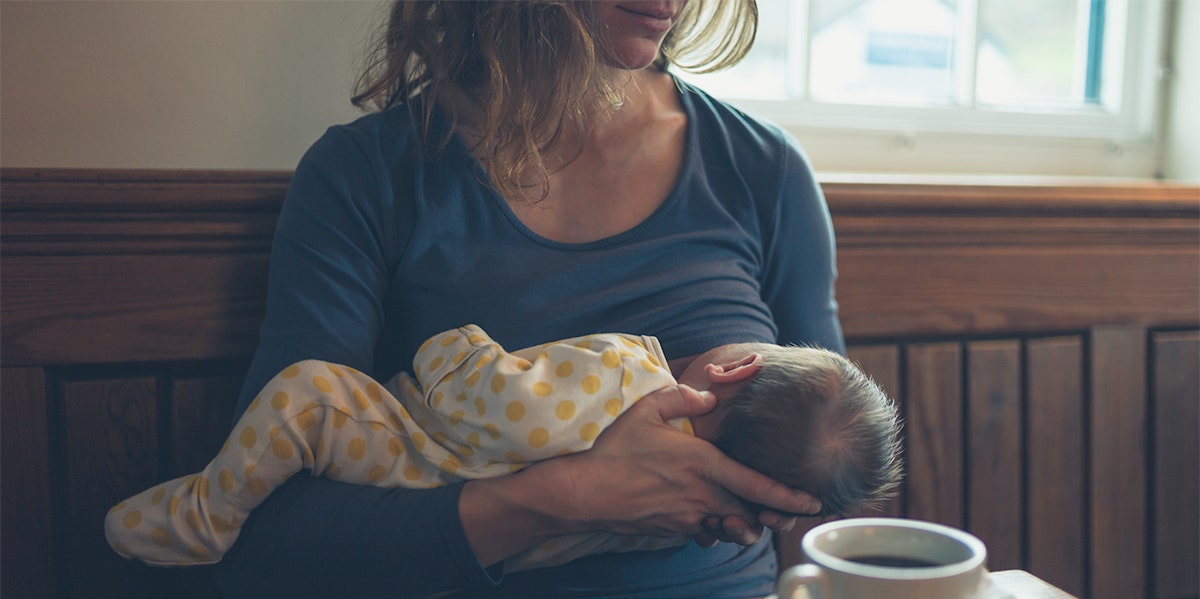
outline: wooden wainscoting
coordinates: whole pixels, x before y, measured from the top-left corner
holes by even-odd
[[[1191,597],[1196,595],[1200,512],[1196,467],[1200,396],[1200,331],[1103,325],[1084,331],[1028,334],[1010,337],[976,336],[851,346],[849,353],[899,402],[906,424],[907,479],[899,496],[884,508],[883,514],[931,520],[970,530],[986,543],[992,570],[1025,569],[1080,597]],[[799,562],[799,531],[780,543],[785,563]]]
[[[993,569],[1024,568],[1083,598],[1180,598],[1198,594],[1200,484],[1196,466],[1200,387],[1200,189],[1150,183],[966,182],[889,179],[828,179],[824,181],[839,241],[839,297],[850,353],[900,401],[907,425],[908,479],[900,495],[883,512],[944,522],[972,530],[988,543]],[[271,232],[289,173],[6,170],[0,171],[0,314],[1,506],[0,595],[17,597],[209,597],[217,594],[205,569],[151,569],[121,561],[103,543],[101,517],[114,502],[167,477],[199,469],[223,437],[261,319]],[[797,561],[796,532],[780,541],[783,562]]]

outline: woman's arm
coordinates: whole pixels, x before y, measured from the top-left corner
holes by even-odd
[[[778,198],[760,205],[760,221],[770,225],[763,227],[763,243],[764,264],[761,276],[763,298],[770,307],[779,331],[778,343],[815,345],[844,354],[845,344],[839,321],[835,290],[837,274],[835,237],[829,210],[821,188],[808,161],[794,140],[785,133],[779,132],[780,158],[778,177]]]
[[[458,517],[459,484],[432,490],[386,489],[340,483],[300,474],[271,494],[243,527],[237,543],[216,568],[216,578],[230,597],[295,596],[348,596],[380,591],[418,596],[455,588],[486,588],[495,582],[473,556]],[[311,149],[297,169],[279,218],[269,273],[267,310],[257,351],[244,385],[236,416],[240,416],[257,390],[284,366],[305,359],[321,359],[372,372],[374,346],[383,322],[383,299],[387,293],[391,259],[399,253],[405,232],[386,229],[387,223],[404,222],[401,214],[387,213],[374,173],[382,166],[373,164],[344,131],[332,130]]]
[[[452,485],[430,490],[387,489],[342,483],[300,474],[281,486],[256,510],[244,526],[235,546],[215,568],[215,577],[224,595],[231,598],[294,597],[353,597],[362,596],[423,597],[458,588],[490,588],[498,579],[479,566],[459,525],[457,505],[462,485]]]

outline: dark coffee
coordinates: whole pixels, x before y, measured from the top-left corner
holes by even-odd
[[[940,566],[944,564],[917,557],[889,555],[864,555],[860,556],[845,557],[846,560],[858,563],[869,565],[896,568],[927,568]]]

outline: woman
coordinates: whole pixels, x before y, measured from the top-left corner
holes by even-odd
[[[383,380],[408,367],[419,343],[436,332],[473,321],[510,348],[603,331],[623,331],[658,336],[668,357],[682,362],[719,344],[744,341],[816,344],[843,350],[833,297],[833,240],[827,209],[806,160],[788,137],[671,77],[665,65],[687,59],[689,46],[703,49],[698,66],[722,66],[739,60],[752,41],[756,16],[753,2],[611,1],[591,2],[396,2],[376,62],[364,77],[356,103],[377,105],[380,111],[327,132],[300,161],[282,211],[273,248],[266,319],[238,413],[269,378],[289,363],[311,358],[350,365]],[[816,513],[820,504],[726,458],[711,445],[665,426],[667,418],[705,414],[713,398],[685,390],[652,394],[620,417],[588,452],[546,460],[514,475],[421,491],[371,488],[297,476],[256,511],[216,573],[229,596],[356,596],[374,593],[417,597],[458,591],[464,596],[754,597],[769,593],[776,573],[771,538],[761,527],[786,531],[797,513]],[[505,576],[501,560],[554,536],[585,531],[695,537],[696,543],[670,550],[604,555]]]

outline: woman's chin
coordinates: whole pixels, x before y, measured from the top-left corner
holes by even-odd
[[[655,41],[642,39],[624,42],[614,47],[604,61],[608,66],[624,70],[639,70],[644,69],[652,65],[658,56],[659,44]]]

